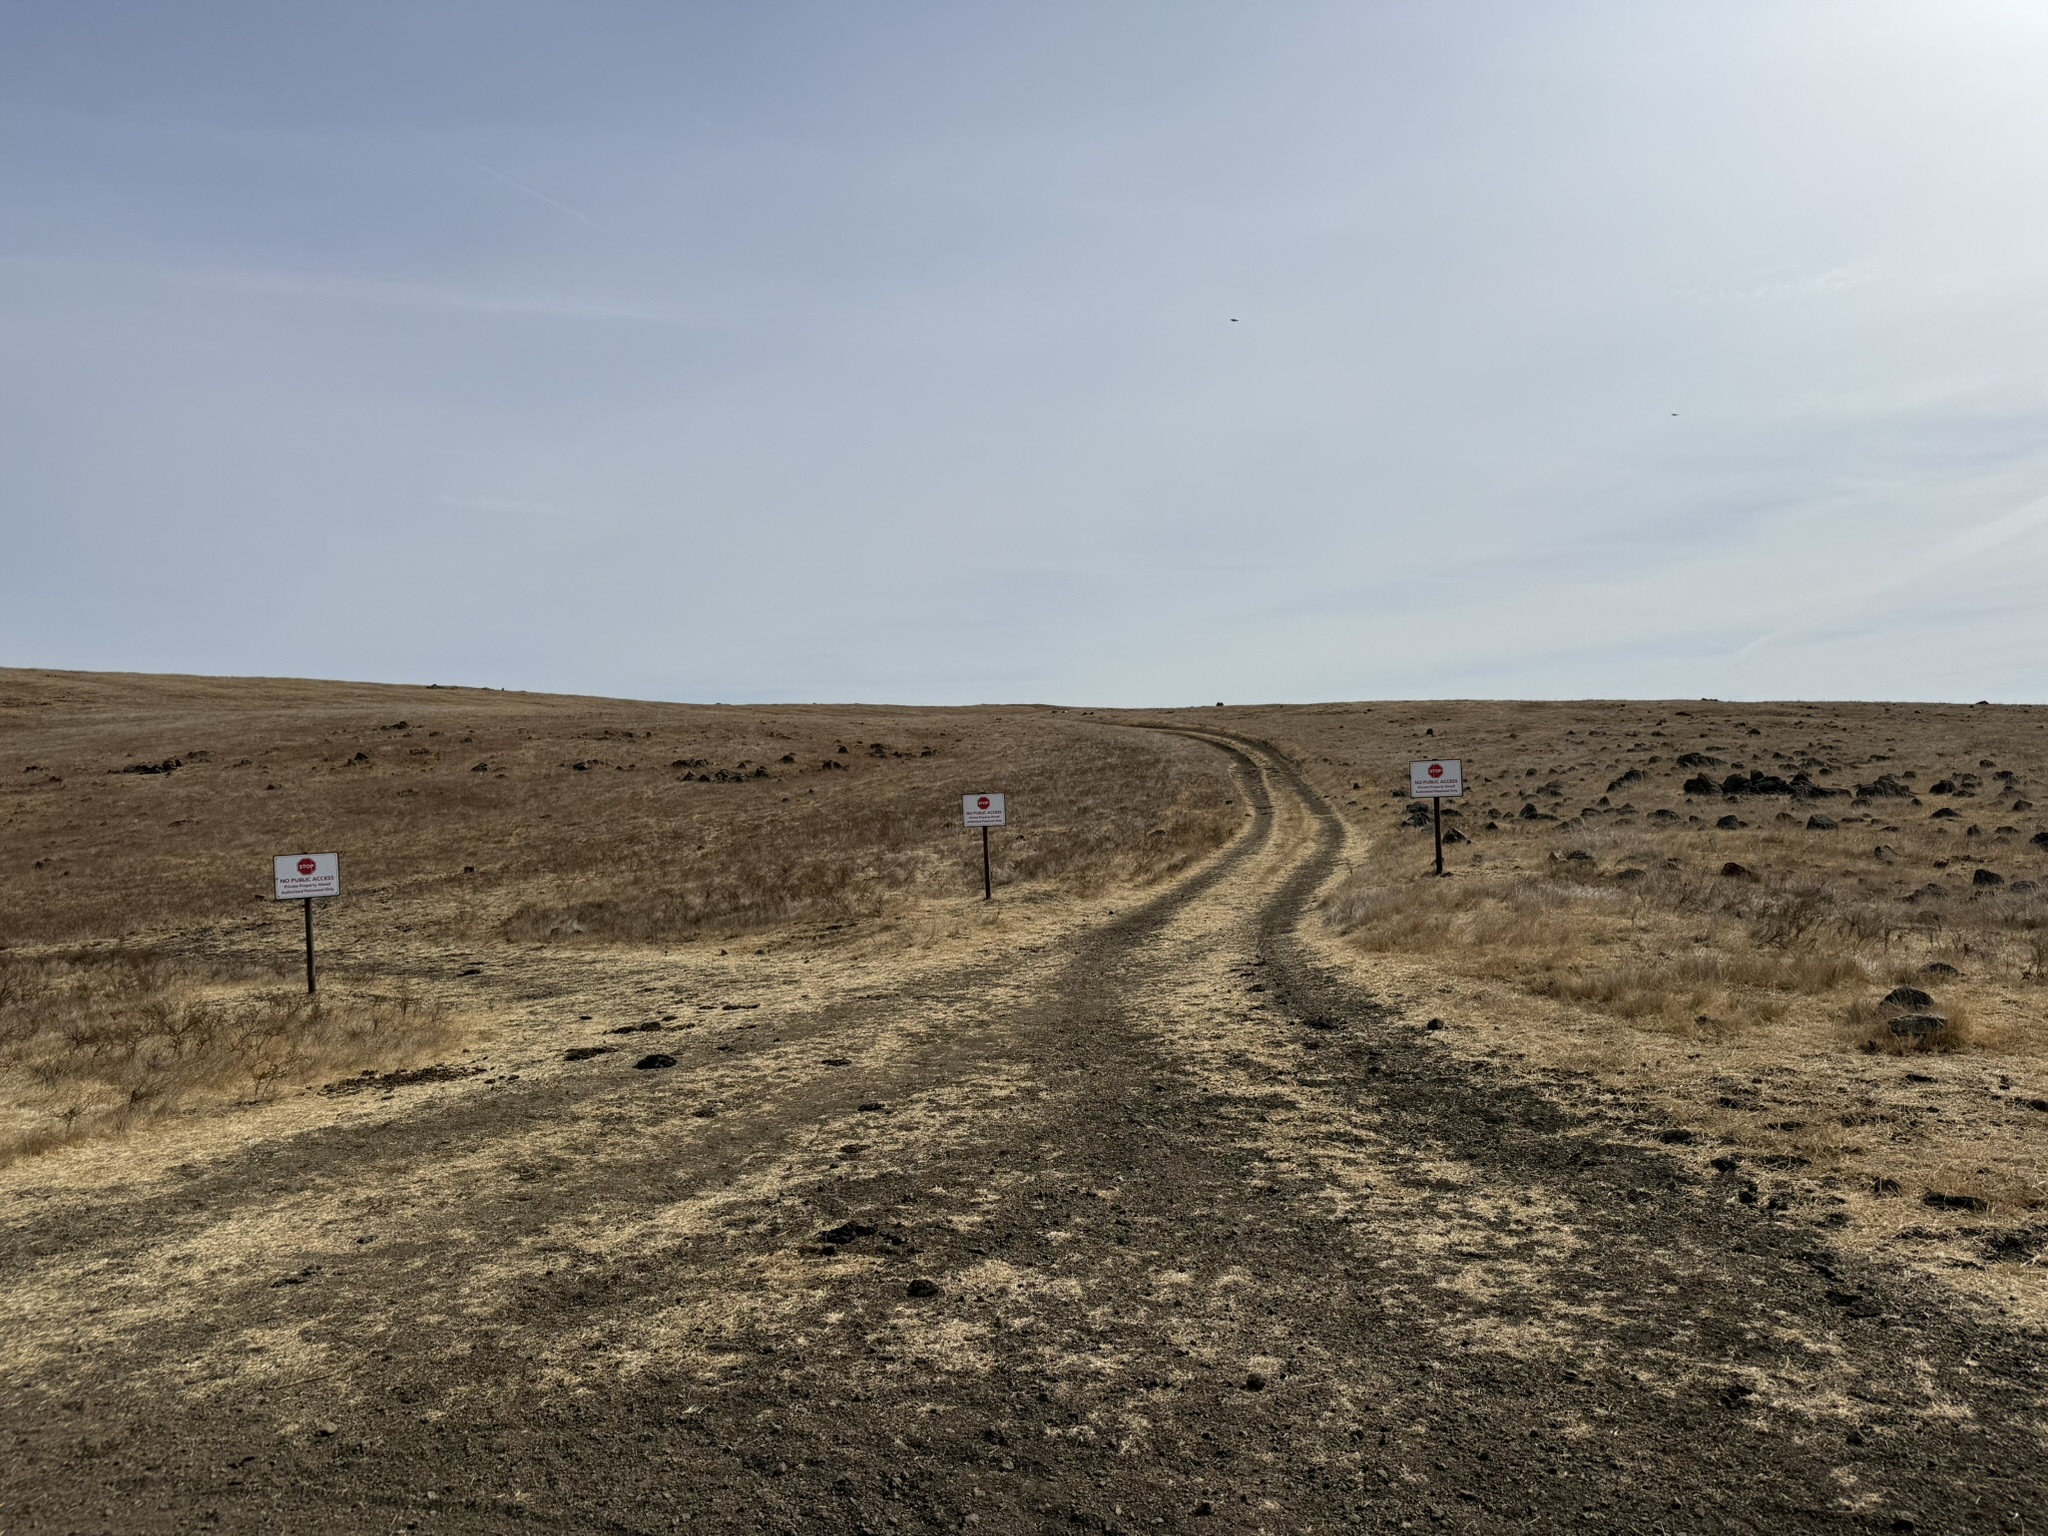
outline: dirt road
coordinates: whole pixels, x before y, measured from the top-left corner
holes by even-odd
[[[0,1233],[9,1311],[0,1530],[19,1531],[1321,1530],[2007,1531],[2044,1526],[2040,1342],[1974,1322],[1909,1278],[1852,1266],[1805,1219],[1747,1202],[1740,1168],[1701,1179],[1620,1102],[1576,1103],[1347,988],[1313,937],[1312,899],[1343,857],[1342,827],[1284,761],[1253,743],[1222,743],[1257,813],[1226,854],[1140,908],[1096,915],[1058,939],[804,1007],[678,1005],[650,972],[647,1034],[596,1037],[612,1052],[531,1066],[483,1081],[383,1086],[378,1114],[250,1143],[234,1155],[91,1191],[19,1190]]]

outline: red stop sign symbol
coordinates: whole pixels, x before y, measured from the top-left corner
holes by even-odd
[[[310,876],[314,874],[317,868],[317,863],[311,856],[300,857],[296,867],[301,876]]]
[[[984,795],[977,798],[977,804],[978,808],[985,810],[989,808],[991,803],[988,796]]]
[[[1429,776],[1433,779],[1437,779],[1442,777],[1444,771],[1443,766],[1439,763],[1430,763],[1427,770]]]

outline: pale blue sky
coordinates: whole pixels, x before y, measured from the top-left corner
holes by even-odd
[[[1047,700],[1111,704],[1439,695],[2048,697],[2048,11],[2035,4],[1282,3],[574,4],[368,0],[345,6],[72,1],[0,11],[0,657],[16,664],[440,681],[693,699]]]

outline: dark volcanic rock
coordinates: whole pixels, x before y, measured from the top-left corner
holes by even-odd
[[[1738,862],[1730,861],[1723,865],[1720,871],[1720,875],[1727,878],[1734,878],[1754,881],[1758,878],[1752,870]]]
[[[1901,985],[1893,989],[1881,1001],[1879,1006],[1914,1011],[1926,1009],[1932,1006],[1934,1000],[1931,995],[1923,990],[1909,986]]]
[[[1806,824],[1807,830],[1834,830],[1838,829],[1838,823],[1831,817],[1816,813],[1808,817]]]
[[[1858,784],[1855,788],[1856,795],[1861,798],[1912,798],[1913,789],[1901,784],[1892,774],[1881,774],[1869,784]]]
[[[1992,870],[1985,868],[1979,868],[1974,871],[1972,878],[1972,884],[1976,887],[1994,887],[2003,885],[2005,881],[2003,876]]]
[[[650,1053],[634,1063],[636,1070],[652,1070],[672,1068],[677,1065],[677,1058],[664,1053]]]
[[[1949,1025],[1946,1016],[1930,1013],[1912,1013],[1891,1019],[1887,1028],[1894,1037],[1913,1040],[1917,1044],[1929,1044]]]
[[[1729,830],[1745,828],[1748,824],[1732,814],[1719,817],[1714,825],[1719,829]]]

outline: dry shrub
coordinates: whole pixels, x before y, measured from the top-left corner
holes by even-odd
[[[10,1084],[15,1124],[0,1131],[0,1161],[94,1135],[125,1130],[146,1119],[211,1103],[269,1097],[285,1087],[341,1073],[392,1066],[444,1049],[456,1037],[446,1008],[402,989],[387,995],[331,992],[317,997],[244,978],[224,977],[145,952],[115,950],[26,956],[0,950],[0,1070]]]

